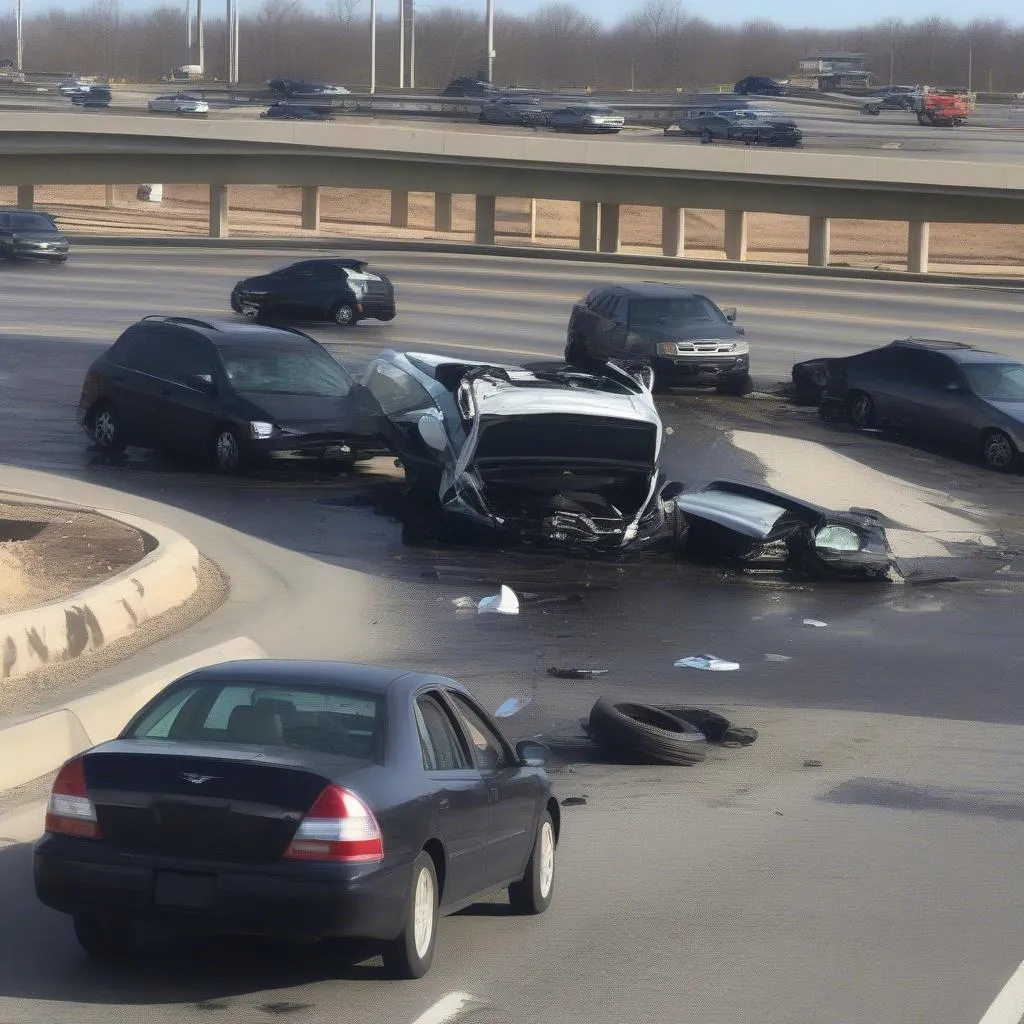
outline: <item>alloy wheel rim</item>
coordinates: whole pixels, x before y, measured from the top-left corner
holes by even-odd
[[[994,435],[986,442],[986,458],[990,465],[999,468],[1003,468],[1009,464],[1012,457],[1008,440],[1002,435]]]
[[[866,425],[870,415],[870,403],[868,399],[861,397],[854,402],[853,409],[853,417],[856,424],[860,426]]]
[[[350,306],[343,305],[336,311],[335,318],[337,323],[344,325],[351,323],[353,317],[353,313]]]
[[[539,885],[541,898],[546,899],[550,893],[552,888],[554,875],[554,861],[555,845],[552,825],[545,821],[541,829],[539,859]]]
[[[223,469],[233,469],[238,463],[238,447],[234,436],[228,432],[223,432],[218,436],[216,444],[216,453],[218,465]]]
[[[108,447],[114,440],[116,433],[116,423],[113,417],[109,411],[105,410],[97,415],[94,422],[94,436],[96,441],[103,447]]]
[[[417,881],[414,897],[414,942],[417,955],[422,959],[426,954],[429,948],[433,932],[434,900],[433,881],[429,871],[425,866],[420,872]]]

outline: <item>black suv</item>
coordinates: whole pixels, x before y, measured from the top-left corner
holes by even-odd
[[[612,285],[596,288],[574,305],[569,321],[565,361],[586,368],[595,360],[647,364],[653,368],[657,392],[672,386],[713,385],[722,393],[743,394],[750,389],[748,344],[737,337],[745,332],[734,325],[736,310],[723,311],[707,297],[676,285],[648,282],[634,285]]]
[[[384,274],[369,271],[367,263],[358,259],[328,257],[301,261],[264,275],[239,281],[232,290],[230,304],[235,312],[256,320],[269,321],[290,320],[331,321],[345,327],[352,326],[362,319],[392,320],[396,314],[395,297],[392,283]]]
[[[347,468],[358,458],[383,452],[379,436],[379,407],[344,368],[320,344],[300,331],[244,323],[170,316],[148,316],[127,329],[107,351],[93,362],[84,381],[77,420],[102,450],[117,454],[130,445],[204,458],[220,472],[234,472],[259,462],[283,459],[310,460],[336,468]]]
[[[52,215],[32,210],[0,209],[0,256],[9,259],[24,259],[54,263],[63,263],[67,261],[69,253],[68,241],[58,228]]]
[[[783,96],[787,94],[787,90],[785,86],[775,79],[767,76],[752,75],[742,79],[734,85],[734,93],[741,95],[758,95]]]

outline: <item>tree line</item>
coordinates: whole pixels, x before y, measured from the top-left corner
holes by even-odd
[[[792,75],[798,59],[836,50],[863,52],[878,83],[972,86],[976,91],[1017,92],[1024,90],[1024,26],[988,19],[959,24],[937,17],[914,22],[895,21],[843,30],[787,29],[764,20],[723,27],[689,15],[678,0],[646,0],[614,26],[604,26],[581,6],[555,2],[526,17],[497,11],[495,18],[495,83],[541,89],[656,90],[690,89],[731,83],[748,74]],[[185,3],[139,12],[122,11],[119,0],[101,0],[78,12],[56,8],[23,21],[26,71],[62,71],[134,81],[153,81],[198,58],[186,45]],[[242,17],[240,29],[240,74],[248,84],[277,76],[333,81],[359,91],[369,82],[369,0],[330,0],[317,11],[292,0],[267,0],[258,12]],[[486,67],[483,1],[478,12],[433,5],[412,9],[412,0],[406,0],[406,19],[415,23],[415,86],[439,88],[455,76]],[[398,86],[398,7],[385,14],[378,13],[377,88]],[[208,78],[226,78],[226,24],[222,10],[207,2],[205,22],[205,63]],[[14,17],[0,18],[0,57],[14,56]]]

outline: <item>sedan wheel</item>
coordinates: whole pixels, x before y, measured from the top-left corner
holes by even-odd
[[[419,979],[429,971],[435,951],[439,900],[436,871],[431,856],[424,851],[419,854],[414,863],[405,925],[399,936],[386,945],[382,951],[385,968],[389,975],[397,979]]]
[[[1017,457],[1017,450],[1011,438],[1003,432],[996,430],[988,433],[985,437],[983,443],[983,459],[986,466],[991,469],[1002,472],[1007,472],[1015,465]]]
[[[850,396],[848,407],[849,422],[857,429],[869,429],[875,425],[875,410],[873,401],[867,393],[857,392]]]
[[[235,473],[241,468],[242,460],[241,449],[236,435],[231,428],[222,428],[215,433],[213,446],[214,464],[218,472],[226,474]]]
[[[705,129],[700,132],[700,140],[702,144],[709,144],[713,142],[713,136],[710,130]]]
[[[113,406],[109,404],[105,404],[98,407],[93,415],[92,424],[92,434],[96,445],[108,453],[119,454],[124,451],[126,446],[123,438],[123,434],[118,415]]]
[[[550,906],[554,888],[556,840],[553,822],[550,812],[545,810],[540,820],[533,851],[522,880],[508,887],[510,903],[515,912],[523,914],[541,914]]]
[[[128,954],[134,945],[133,936],[129,928],[121,923],[97,918],[75,917],[73,923],[75,934],[80,946],[87,955],[98,960],[109,960],[121,958]]]
[[[349,304],[345,303],[341,303],[332,310],[332,319],[339,325],[345,327],[354,325],[356,321],[356,316],[355,309]]]

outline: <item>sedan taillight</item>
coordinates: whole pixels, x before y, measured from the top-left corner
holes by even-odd
[[[354,794],[340,786],[328,785],[320,794],[301,822],[284,856],[289,859],[354,863],[374,863],[383,860],[383,847],[381,830],[375,817],[367,805]]]
[[[44,829],[46,833],[68,835],[83,838],[100,839],[101,835],[94,806],[88,794],[85,777],[83,759],[79,757],[66,763],[60,770],[53,786],[46,813]]]

